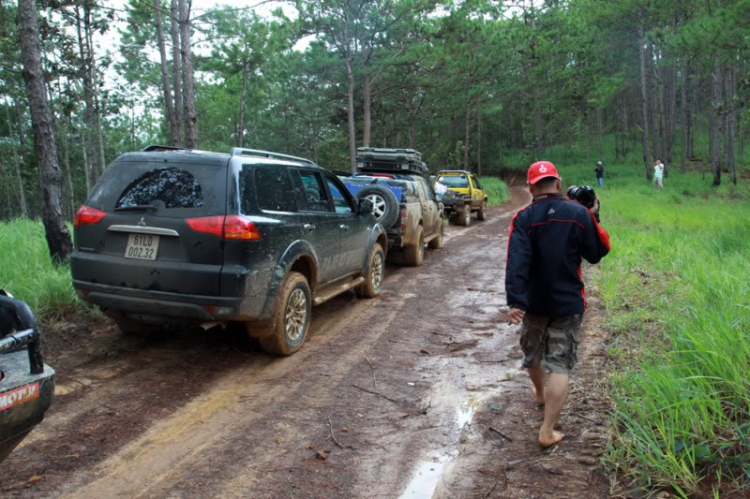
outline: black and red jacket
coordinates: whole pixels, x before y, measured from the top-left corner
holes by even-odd
[[[584,286],[581,276],[581,264],[582,258],[593,264],[597,263],[610,251],[609,235],[598,224],[587,208],[558,194],[538,195],[530,205],[517,212],[511,224],[506,265],[506,292],[508,307],[522,309],[530,314],[551,317],[582,314],[586,307]]]

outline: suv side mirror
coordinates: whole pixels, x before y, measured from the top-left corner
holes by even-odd
[[[359,200],[358,205],[358,210],[360,215],[366,215],[371,214],[373,210],[373,206],[372,202],[368,199],[363,198]]]

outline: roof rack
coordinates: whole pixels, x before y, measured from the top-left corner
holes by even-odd
[[[263,157],[301,162],[317,166],[315,162],[309,159],[283,154],[267,151],[234,147],[231,151],[231,156],[258,156]]]
[[[186,148],[170,146],[160,145],[149,145],[142,149],[142,152],[168,151],[187,150]]]
[[[468,171],[464,170],[439,170],[436,175],[442,174],[445,173],[458,173],[467,175],[472,174]]]

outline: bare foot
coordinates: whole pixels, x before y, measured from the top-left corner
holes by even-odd
[[[539,442],[541,447],[547,448],[553,446],[561,441],[565,438],[565,435],[561,433],[556,431],[552,431],[550,435],[544,435],[542,431],[540,430]]]
[[[540,406],[544,406],[545,404],[545,399],[543,394],[539,395],[537,392],[536,386],[532,383],[531,384],[531,388],[534,396],[537,400]]]

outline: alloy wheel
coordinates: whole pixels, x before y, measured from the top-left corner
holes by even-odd
[[[288,340],[293,343],[299,342],[304,332],[307,316],[307,300],[304,292],[300,289],[295,289],[290,296],[287,305],[285,316],[285,333]]]
[[[378,221],[384,216],[386,210],[386,203],[385,199],[381,196],[377,194],[371,194],[365,198],[372,202],[373,208],[372,212]]]

